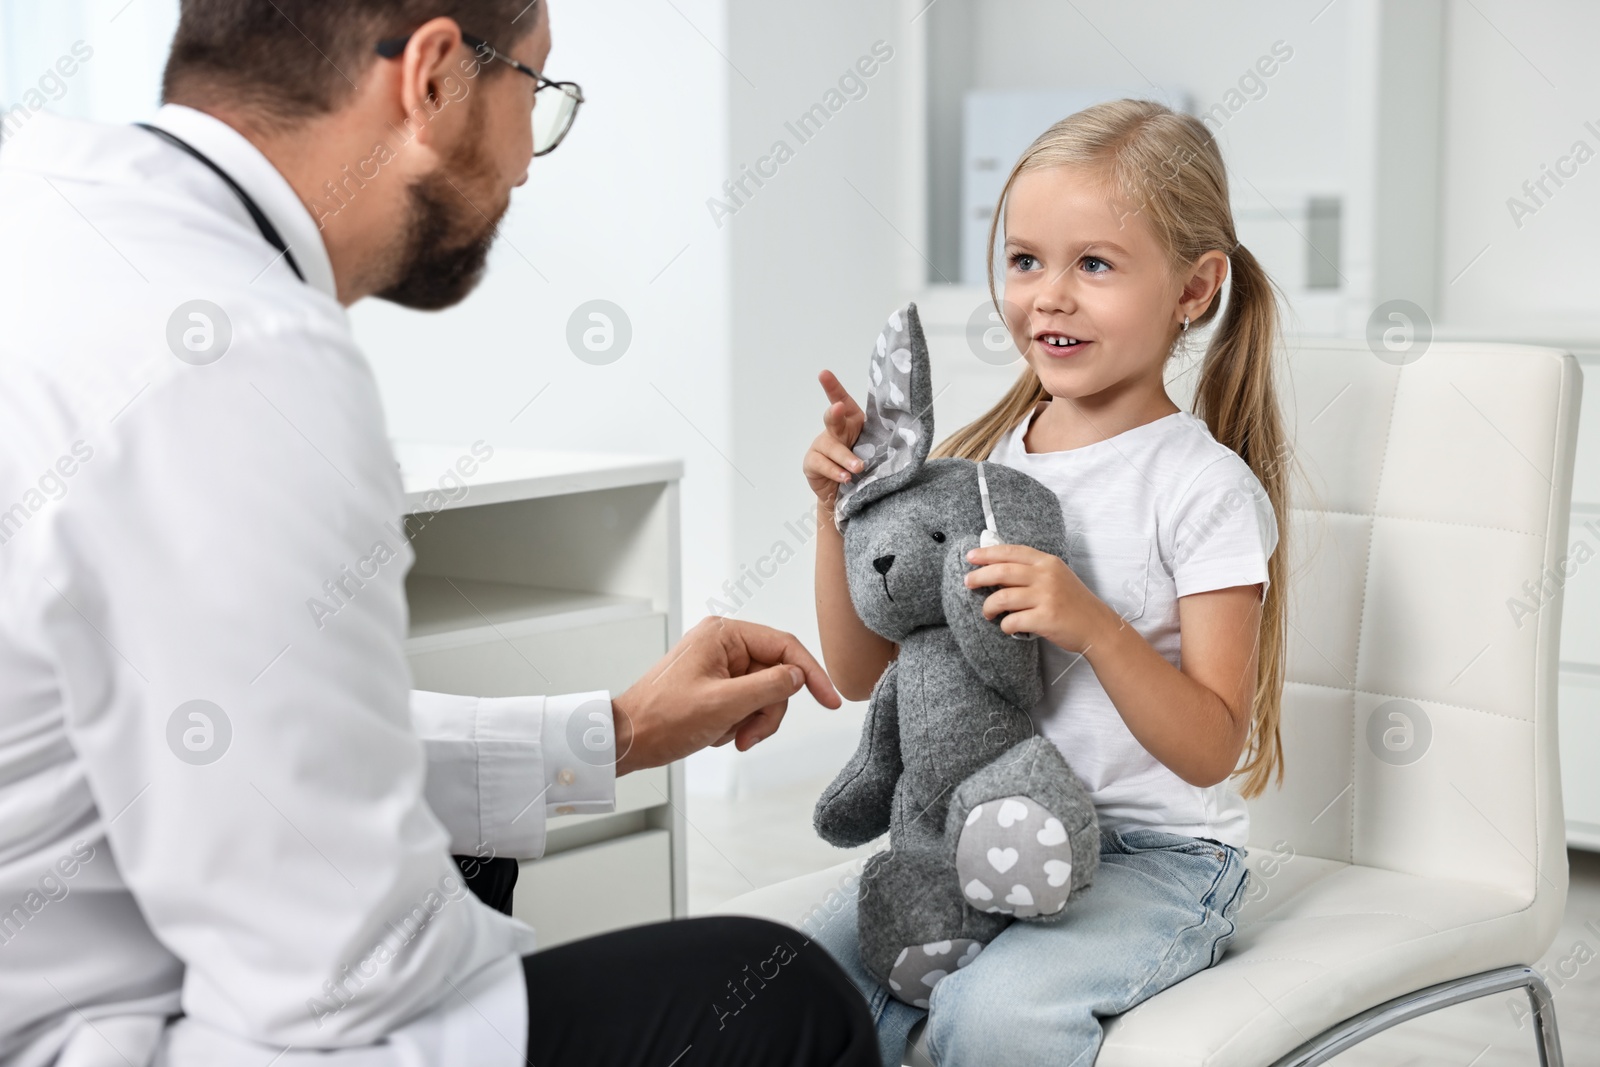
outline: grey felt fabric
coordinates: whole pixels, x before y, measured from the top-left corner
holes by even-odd
[[[850,848],[889,831],[891,849],[873,858],[861,881],[859,917],[863,962],[886,985],[899,965],[892,994],[910,1004],[928,994],[920,978],[907,987],[908,967],[937,978],[973,955],[960,941],[987,944],[1014,916],[973,907],[965,896],[958,864],[961,830],[972,807],[1009,796],[1031,800],[1035,837],[1052,817],[1068,832],[1069,861],[1057,845],[1040,843],[1029,857],[1029,877],[1053,911],[1037,915],[1015,905],[1006,909],[1029,921],[1060,921],[1072,912],[1047,894],[1051,860],[1070,863],[1069,895],[1089,884],[1098,860],[1098,829],[1085,788],[1053,745],[1036,734],[1029,711],[1043,693],[1037,640],[1017,640],[982,615],[982,602],[994,589],[966,589],[966,553],[985,528],[976,463],[961,459],[925,459],[933,433],[928,356],[914,304],[892,317],[874,360],[905,352],[904,375],[874,377],[874,389],[894,388],[882,406],[897,413],[864,427],[863,436],[884,435],[864,453],[896,467],[884,474],[870,464],[852,483],[861,485],[841,507],[847,580],[852,603],[867,628],[900,645],[899,655],[874,690],[858,751],[817,803],[814,825],[825,840]],[[1067,542],[1059,503],[1050,489],[1014,468],[988,463],[983,465],[1000,542],[1027,545],[1066,558]],[[908,411],[918,423],[908,440],[904,416]],[[891,447],[895,435],[906,447]]]
[[[945,619],[970,667],[984,684],[1003,695],[1011,704],[1031,709],[1041,698],[1045,689],[1035,642],[1015,640],[998,628],[998,620],[985,619],[982,609],[984,599],[994,589],[968,590],[962,579],[971,566],[966,561],[966,553],[979,545],[977,535],[963,535],[946,558],[946,573],[942,593]],[[1025,531],[1016,534],[1020,542],[1061,556],[1065,546],[1051,543],[1052,536]],[[1007,479],[992,477],[995,470],[1012,470],[991,466],[989,480],[992,494],[1007,484]],[[1023,499],[1036,494],[1021,492],[1027,487],[1019,485],[1016,497]],[[1044,487],[1030,478],[1034,486]]]
[[[870,971],[887,985],[903,952],[946,941],[967,940],[987,945],[1010,921],[1008,917],[981,912],[966,905],[959,892],[948,892],[956,877],[953,867],[936,851],[891,850],[874,855],[865,866],[859,890],[858,916],[862,960]],[[902,990],[889,986],[892,994],[910,1004],[919,996],[926,997],[932,986],[918,991],[913,983],[901,982]]]
[[[856,847],[877,838],[889,828],[894,791],[902,769],[897,717],[895,713],[897,664],[892,662],[880,678],[870,697],[861,742],[854,756],[820,798],[815,811],[815,824],[820,836],[839,847]]]

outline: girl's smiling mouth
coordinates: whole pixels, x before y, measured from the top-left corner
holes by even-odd
[[[1057,358],[1078,354],[1090,341],[1057,331],[1044,331],[1035,335],[1035,341],[1049,356]]]

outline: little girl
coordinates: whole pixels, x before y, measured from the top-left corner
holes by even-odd
[[[991,264],[1003,214],[1003,319],[1027,366],[1000,403],[933,452],[1012,465],[1054,489],[1064,510],[1071,563],[1020,545],[972,549],[968,587],[998,587],[983,608],[1005,631],[1039,634],[1047,693],[1032,713],[1038,729],[1057,744],[1095,802],[1101,833],[1100,868],[1059,924],[1011,923],[973,962],[936,983],[925,1012],[893,998],[861,967],[853,912],[834,919],[819,938],[861,986],[876,1018],[885,1065],[900,1065],[909,1029],[926,1013],[929,1048],[939,1065],[1089,1066],[1100,1048],[1103,1022],[1222,958],[1244,888],[1248,812],[1243,802],[1283,775],[1278,726],[1284,651],[1284,552],[1276,552],[1286,497],[1285,446],[1272,379],[1277,306],[1267,273],[1234,236],[1224,163],[1202,122],[1149,101],[1121,100],[1090,107],[1050,127],[1018,159],[1002,192],[988,239]],[[820,374],[831,405],[803,466],[819,501],[816,592],[822,650],[839,692],[864,700],[898,648],[865,628],[852,608],[832,513],[834,492],[862,466],[851,450],[864,415],[830,372]],[[1181,410],[1165,392],[1163,368],[1187,331],[1214,319],[1229,270],[1232,292],[1199,371],[1194,414]]]

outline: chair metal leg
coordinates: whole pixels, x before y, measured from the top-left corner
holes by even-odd
[[[1558,1034],[1552,993],[1540,975],[1528,968],[1532,979],[1525,984],[1533,1013],[1535,1032],[1541,1067],[1563,1067],[1564,1062]]]
[[[1380,1004],[1328,1029],[1274,1063],[1271,1067],[1314,1067],[1390,1027],[1447,1006],[1510,990],[1525,989],[1532,1008],[1540,1067],[1564,1067],[1556,1023],[1553,998],[1543,978],[1532,967],[1515,965],[1439,983]]]

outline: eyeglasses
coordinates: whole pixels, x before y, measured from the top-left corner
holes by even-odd
[[[505,54],[483,39],[463,33],[462,42],[474,49],[480,59],[498,59],[535,80],[537,84],[532,120],[534,156],[542,156],[557,147],[572,125],[579,107],[584,101],[582,90],[575,81],[554,82],[544,77],[541,73]],[[391,59],[399,57],[409,40],[408,36],[379,41],[375,49],[380,56]]]

